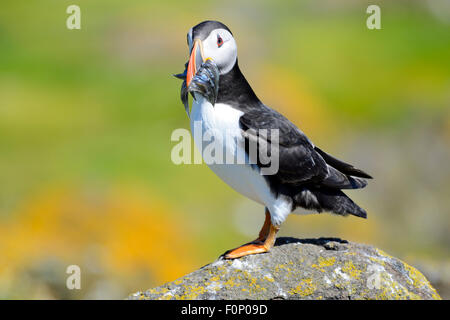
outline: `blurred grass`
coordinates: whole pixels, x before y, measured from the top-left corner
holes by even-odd
[[[316,144],[374,174],[376,179],[367,189],[350,194],[369,211],[369,220],[343,219],[327,215],[289,218],[281,233],[293,236],[334,236],[375,244],[396,255],[448,260],[448,213],[450,118],[450,24],[438,19],[422,1],[370,1],[382,7],[382,30],[372,31],[365,27],[367,1],[296,1],[204,2],[77,1],[82,11],[82,30],[65,29],[66,9],[72,1],[23,1],[3,1],[0,13],[0,179],[0,241],[6,253],[0,260],[0,291],[2,297],[28,297],[25,288],[37,288],[31,297],[109,297],[114,297],[170,280],[210,261],[226,250],[252,238],[262,221],[262,210],[227,187],[204,165],[176,166],[170,161],[170,134],[174,129],[189,126],[179,98],[180,82],[170,75],[181,71],[187,58],[186,33],[191,26],[205,19],[219,19],[231,27],[238,43],[240,65],[256,92],[263,101],[284,113],[304,130]],[[64,272],[66,263],[87,265],[81,256],[96,246],[96,237],[102,239],[105,250],[113,252],[113,235],[131,249],[108,260],[101,260],[103,277],[91,272],[88,288],[79,293],[71,293],[64,289],[64,279],[52,285],[51,272]],[[104,220],[95,216],[96,210],[81,194],[97,189],[102,203],[122,203],[113,213],[103,207]],[[159,242],[170,256],[185,254],[184,263],[156,255]],[[70,221],[77,235],[65,235],[71,227],[57,223],[51,211]],[[35,271],[41,260],[58,262],[41,267],[50,271],[50,279]],[[141,235],[154,230],[145,217],[161,228],[158,237],[146,239]],[[42,233],[33,233],[33,219],[44,216]],[[148,257],[140,266],[130,267],[139,256],[139,245]],[[53,247],[60,239],[77,245]],[[121,227],[121,219],[128,221],[126,237]],[[136,216],[129,212],[135,205],[141,208]],[[155,273],[158,268],[177,271]],[[84,222],[90,226],[88,233],[83,226]]]

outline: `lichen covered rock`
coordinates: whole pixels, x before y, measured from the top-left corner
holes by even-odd
[[[249,256],[234,260],[225,260],[221,259],[179,279],[159,287],[131,295],[129,299],[441,299],[436,291],[419,271],[405,263],[373,247],[332,238],[308,239],[279,238],[270,253]]]

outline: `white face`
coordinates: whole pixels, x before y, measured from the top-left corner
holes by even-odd
[[[237,57],[237,46],[235,41],[233,37],[230,32],[224,29],[214,29],[209,35],[206,39],[202,41],[202,45],[203,57],[206,59],[211,58],[219,68],[220,74],[226,74],[232,69],[235,64]],[[192,49],[193,44],[192,37],[192,29],[188,34],[188,41],[190,52]]]

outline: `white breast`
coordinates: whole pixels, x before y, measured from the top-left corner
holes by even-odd
[[[278,224],[281,223],[290,212],[291,208],[291,200],[283,197],[275,198],[271,192],[266,180],[258,171],[248,164],[248,158],[243,149],[243,144],[244,140],[240,132],[239,121],[242,112],[228,105],[219,103],[215,104],[214,106],[201,96],[197,94],[192,107],[190,122],[195,143],[198,149],[202,150],[206,145],[211,143],[211,139],[205,142],[202,137],[210,130],[215,130],[223,134],[220,140],[212,136],[217,146],[224,149],[224,155],[223,160],[227,159],[236,159],[236,154],[244,155],[247,164],[225,163],[216,164],[218,163],[208,164],[211,170],[225,182],[235,190],[249,198],[268,207],[271,213],[273,222]],[[202,132],[201,136],[194,134],[195,122]]]

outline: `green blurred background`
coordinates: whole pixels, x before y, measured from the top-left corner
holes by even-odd
[[[336,237],[375,245],[417,267],[431,280],[443,297],[449,297],[450,276],[450,9],[448,0],[408,1],[315,0],[305,1],[123,1],[3,0],[0,14],[0,298],[46,298],[86,299],[123,298],[132,292],[149,288],[174,279],[212,261],[225,251],[254,238],[263,220],[263,208],[231,190],[204,165],[174,165],[170,159],[172,130],[188,127],[188,120],[179,98],[180,82],[171,75],[181,72],[188,57],[185,33],[194,25],[206,19],[220,20],[231,28],[237,41],[241,68],[261,100],[282,112],[301,128],[317,145],[338,157],[366,170],[376,178],[365,190],[347,192],[369,213],[368,220],[327,215],[289,216],[279,234],[298,237]],[[66,290],[66,266],[78,264],[82,272],[82,290]],[[366,8],[370,3],[381,6],[381,30],[368,30]],[[81,30],[68,30],[66,8],[73,3],[81,7]]]

